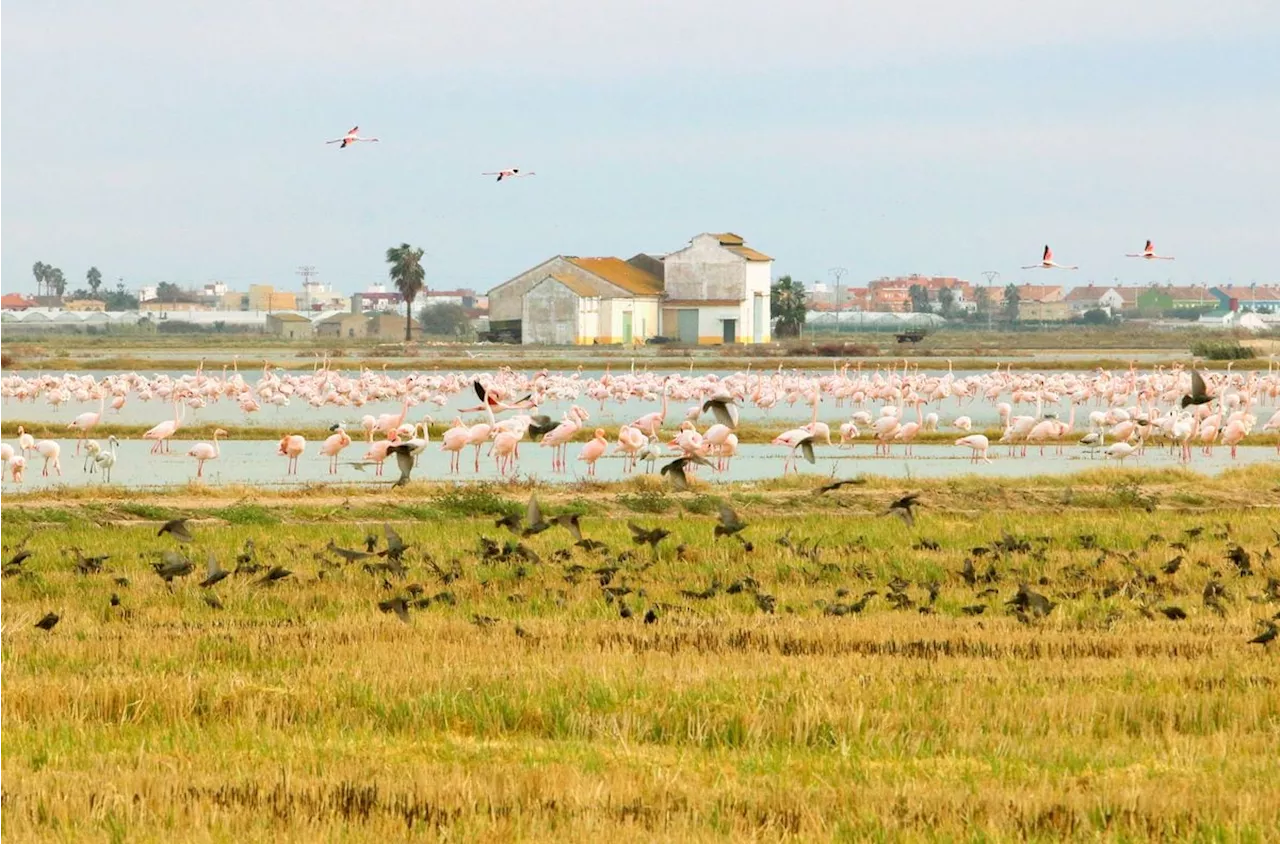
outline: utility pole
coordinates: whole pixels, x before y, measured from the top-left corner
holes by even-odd
[[[841,329],[841,319],[840,321],[842,301],[840,297],[841,280],[847,272],[847,269],[843,267],[834,267],[829,269],[829,273],[835,277],[835,293],[836,333],[839,334]]]
[[[296,274],[303,277],[303,289],[305,296],[305,305],[304,309],[309,311],[311,308],[309,285],[310,280],[318,274],[314,265],[302,265],[297,268]]]
[[[991,297],[991,289],[994,280],[1000,277],[1001,274],[997,271],[991,270],[983,271],[982,275],[986,278],[987,284],[987,304],[988,330],[990,331],[992,327],[992,309],[993,303]]]

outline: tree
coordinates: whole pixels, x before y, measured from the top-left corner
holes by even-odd
[[[1019,311],[1020,295],[1018,289],[1014,284],[1010,283],[1005,289],[1003,299],[1003,314],[1006,320],[1010,322],[1016,322],[1019,317]]]
[[[1107,311],[1101,308],[1095,308],[1084,312],[1081,316],[1079,320],[1082,324],[1091,325],[1103,325],[1112,323],[1112,317]]]
[[[55,268],[49,268],[45,278],[46,288],[50,295],[61,297],[64,295],[66,288],[66,280],[62,270]]]
[[[94,266],[89,269],[86,274],[86,278],[91,294],[96,298],[102,283],[102,273]]]
[[[465,310],[461,305],[449,303],[430,305],[423,306],[418,318],[425,334],[455,337],[469,334],[471,329],[471,322]]]
[[[955,295],[954,290],[950,287],[945,286],[938,289],[937,298],[941,315],[945,318],[951,318],[955,312]]]
[[[413,303],[419,293],[423,291],[425,286],[425,271],[420,262],[425,252],[420,248],[413,248],[407,243],[403,243],[398,247],[389,248],[386,253],[386,260],[389,265],[389,275],[395,286],[406,302],[406,342],[412,341],[412,313]]]
[[[975,307],[976,313],[980,316],[987,316],[990,312],[991,303],[989,293],[986,288],[978,287],[975,293]]]
[[[51,267],[38,260],[32,267],[33,276],[35,277],[37,288],[36,287],[37,296],[42,295],[42,288],[44,284]]]
[[[806,306],[804,289],[802,284],[793,280],[789,275],[784,275],[771,285],[771,312],[776,322],[775,333],[780,337],[797,337],[805,321]]]
[[[908,291],[911,303],[911,308],[913,312],[920,313],[931,313],[932,311],[929,301],[929,291],[927,287],[917,284],[912,284]]]
[[[115,291],[105,295],[105,306],[107,311],[131,311],[138,310],[139,306],[138,298],[127,291],[124,284],[119,282]]]

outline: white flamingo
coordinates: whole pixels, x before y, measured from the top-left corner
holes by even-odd
[[[1045,245],[1041,264],[1025,266],[1021,268],[1025,270],[1034,269],[1056,269],[1079,270],[1078,266],[1070,265],[1062,265],[1054,262],[1052,252],[1049,245]]]
[[[340,148],[344,148],[351,144],[358,142],[378,142],[379,138],[366,138],[358,136],[359,125],[352,127],[343,137],[326,141],[326,144],[340,143]]]
[[[1141,253],[1126,253],[1126,257],[1140,258],[1150,260],[1154,259],[1165,260],[1174,260],[1173,256],[1162,256],[1155,253],[1154,247],[1152,241],[1148,239],[1145,244],[1144,249]]]

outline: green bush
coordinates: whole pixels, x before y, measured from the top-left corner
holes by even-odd
[[[1190,351],[1194,356],[1214,361],[1233,360],[1244,360],[1253,359],[1256,354],[1254,350],[1235,341],[1203,341],[1192,344]]]

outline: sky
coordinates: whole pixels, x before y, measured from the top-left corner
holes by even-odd
[[[299,285],[298,266],[314,265],[320,279],[349,294],[386,278],[385,249],[405,241],[422,248],[429,287],[486,290],[556,254],[621,256],[675,251],[701,231],[733,231],[775,258],[774,272],[813,282],[844,266],[844,285],[913,272],[981,280],[983,271],[999,271],[998,283],[1273,283],[1280,279],[1280,4],[1269,0],[1112,0],[853,3],[848,0],[553,0],[440,2],[293,0],[204,4],[127,0],[5,3],[0,24],[0,281],[5,292],[33,291],[36,260],[61,267],[74,289],[92,264],[131,289],[158,282]],[[1078,272],[1026,271],[1046,243]],[[342,150],[323,142],[356,125],[381,141]],[[534,170],[534,177],[498,184],[479,173],[506,167]],[[1125,260],[1149,237],[1173,262]]]

